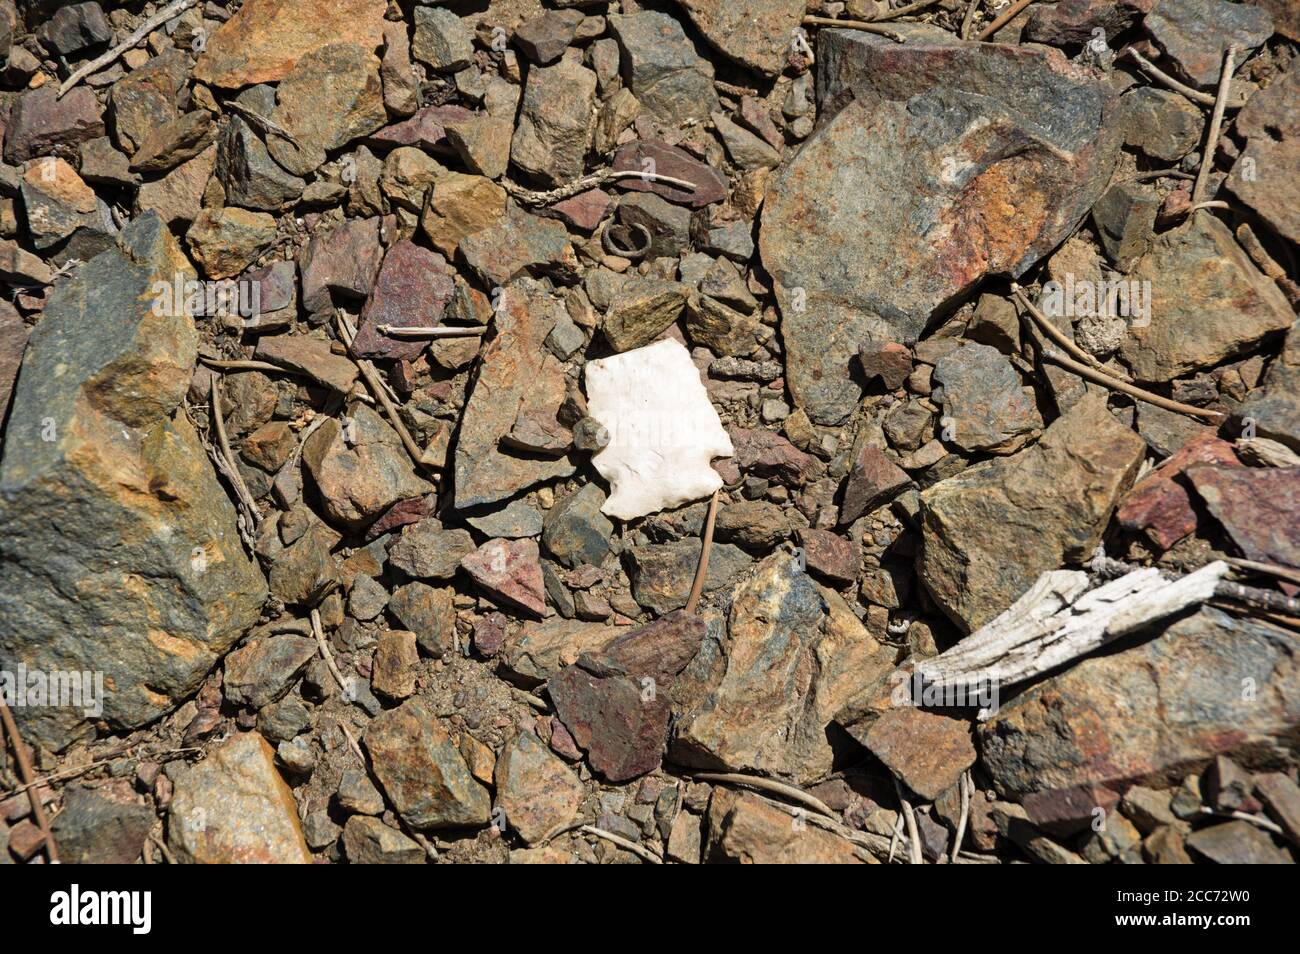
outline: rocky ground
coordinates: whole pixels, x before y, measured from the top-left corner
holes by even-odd
[[[1300,327],[1295,320],[1300,166],[1300,16],[1291,0],[1065,0],[1027,5],[959,0],[614,0],[261,0],[118,4],[0,1],[0,416],[0,687],[17,723],[0,758],[0,862],[424,862],[1293,863],[1300,845]],[[986,644],[1016,603],[1042,638],[978,702],[926,695],[910,677]],[[1160,602],[1078,594],[1136,566],[1222,578],[1153,621],[1120,624]],[[1044,620],[1091,610],[1120,613],[1080,649]],[[58,673],[103,679],[102,707],[58,696]]]

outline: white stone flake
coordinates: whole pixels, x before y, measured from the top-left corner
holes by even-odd
[[[668,337],[650,345],[586,363],[585,376],[589,415],[607,430],[610,443],[592,456],[597,471],[611,484],[611,493],[601,512],[618,519],[629,520],[705,497],[722,486],[721,476],[709,466],[712,458],[731,456],[735,451],[685,346]]]

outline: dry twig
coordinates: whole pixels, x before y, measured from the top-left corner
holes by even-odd
[[[0,697],[0,724],[8,737],[17,762],[19,777],[27,791],[34,821],[42,835],[47,858],[50,864],[59,864],[58,850],[50,827],[39,788],[34,781],[35,775],[30,757],[25,745],[20,736],[16,722],[7,703]]]
[[[541,206],[553,204],[588,190],[620,179],[635,178],[664,184],[693,192],[697,187],[695,183],[673,177],[640,170],[624,170],[618,171],[608,169],[578,178],[553,189],[541,191],[527,189],[506,179],[502,179],[502,184],[511,197],[526,205]]]
[[[1012,5],[976,36],[976,40],[982,42],[987,40],[1000,30],[1030,4],[1034,0],[1017,0]]]
[[[840,19],[818,16],[804,16],[801,22],[806,26],[832,27],[858,30],[884,36],[898,43],[904,43],[907,39],[901,34],[875,22],[849,19]]]
[[[1136,49],[1131,46],[1120,52],[1119,56],[1128,56],[1145,72],[1168,87],[1196,104],[1213,106],[1216,102],[1213,97],[1185,85],[1162,71],[1139,53]]]
[[[819,799],[793,786],[770,779],[738,773],[699,772],[692,775],[693,780],[725,784],[732,784],[780,795],[797,802],[831,819],[837,818],[834,812]]]
[[[704,587],[711,551],[720,491],[720,489],[715,491],[711,499],[705,526],[703,532],[701,553],[694,580],[689,595],[685,610],[689,615],[695,612]]]
[[[1012,294],[1028,313],[1041,330],[1058,345],[1064,349],[1077,360],[1101,372],[1126,381],[1126,377],[1109,371],[1092,355],[1082,349],[1059,329],[1032,304],[1020,285],[1013,283],[1011,287]]]
[[[386,336],[396,338],[433,338],[456,337],[474,337],[481,336],[487,333],[488,329],[487,325],[461,326],[434,326],[400,327],[387,324],[376,325],[376,331]]]
[[[608,841],[625,850],[631,852],[650,864],[663,864],[663,860],[645,847],[624,838],[613,833],[589,824],[583,824],[577,829],[583,832]]]
[[[962,773],[959,781],[961,792],[961,808],[950,857],[950,863],[957,864],[968,821],[973,788],[973,784],[969,770]]]
[[[312,634],[317,643],[319,651],[326,664],[327,668],[346,697],[350,697],[353,691],[347,684],[338,668],[323,632],[318,609],[314,608],[311,611],[311,624]]]
[[[924,864],[924,860],[921,850],[918,828],[913,807],[904,794],[902,785],[897,778],[891,776],[895,787],[898,799],[902,808],[906,824],[909,841],[910,863],[916,865]]]
[[[147,37],[153,30],[175,18],[196,4],[199,0],[176,0],[147,19],[121,43],[78,68],[61,84],[56,98],[61,98],[82,79],[113,62],[126,51],[131,49]]]

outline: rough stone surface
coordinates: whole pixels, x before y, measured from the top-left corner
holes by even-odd
[[[913,343],[938,308],[991,273],[1018,277],[1068,235],[1099,195],[1113,167],[1117,142],[1108,122],[1115,100],[1088,70],[1071,65],[1055,51],[992,44],[904,43],[851,31],[824,30],[818,44],[819,93],[824,103],[846,89],[856,97],[815,132],[769,187],[759,239],[763,263],[772,276],[781,310],[789,384],[797,401],[817,423],[840,423],[854,407],[862,389],[850,374],[849,359],[864,339]],[[896,184],[921,174],[926,183],[900,197]]]
[[[495,764],[496,806],[504,811],[506,824],[527,844],[534,844],[550,831],[571,821],[576,813],[584,792],[583,787],[572,769],[550,752],[534,733],[525,731],[518,734],[505,748]]]
[[[1092,555],[1120,494],[1127,489],[1144,455],[1144,442],[1110,415],[1101,396],[1091,393],[1052,424],[1037,444],[1010,458],[978,464],[920,494],[924,548],[917,567],[929,594],[962,629],[971,631],[996,616],[1023,594],[1042,572],[1085,561]]]
[[[964,450],[1008,454],[1018,450],[1043,424],[1031,393],[1027,395],[1019,376],[1006,357],[994,348],[973,343],[957,349],[939,360],[934,367],[933,380],[943,388],[944,423],[953,443]]]
[[[1188,468],[1187,477],[1199,497],[1216,520],[1221,524],[1248,559],[1300,568],[1300,521],[1293,519],[1300,508],[1300,467],[1272,468],[1247,468],[1227,466],[1203,465]]]
[[[1237,46],[1239,63],[1273,34],[1272,19],[1266,10],[1247,4],[1230,3],[1225,0],[1158,0],[1143,21],[1144,28],[1164,51],[1179,77],[1199,88],[1212,89],[1218,86],[1224,55],[1229,45]]]
[[[471,775],[463,757],[442,723],[422,700],[410,699],[399,707],[379,714],[368,726],[363,739],[376,776],[389,800],[403,820],[418,830],[482,826],[490,816],[490,799],[487,789]]]
[[[341,0],[324,5],[314,0],[247,0],[234,15],[212,34],[195,65],[194,74],[198,81],[228,89],[234,89],[257,83],[273,83],[284,79],[307,54],[332,44],[348,42],[373,50],[379,46],[383,35],[384,0]]]
[[[715,789],[710,801],[705,856],[708,861],[745,864],[855,864],[864,863],[849,841],[809,824],[797,825],[791,815],[760,796],[746,792],[719,787]]]
[[[982,757],[1000,794],[1015,796],[1046,788],[1061,788],[1086,782],[1164,784],[1200,768],[1221,753],[1248,764],[1269,763],[1291,745],[1300,715],[1296,702],[1298,674],[1292,645],[1285,633],[1262,622],[1240,619],[1206,607],[1140,646],[1090,659],[1018,695],[979,729]],[[1256,691],[1244,699],[1242,686],[1253,685]]]
[[[537,541],[530,539],[492,540],[461,560],[461,565],[475,582],[496,600],[541,617],[546,611],[545,595]]]
[[[0,668],[11,670],[19,660],[32,667],[103,671],[107,689],[103,716],[111,725],[130,729],[157,718],[191,695],[213,664],[257,617],[266,591],[262,575],[240,546],[234,510],[185,414],[175,413],[188,385],[198,339],[191,318],[182,314],[158,314],[151,306],[154,283],[194,274],[159,219],[148,214],[122,232],[120,247],[100,254],[63,282],[51,297],[29,342],[8,425],[0,481]],[[90,727],[80,711],[53,707],[18,711],[28,740],[59,749]]]
[[[793,35],[799,28],[805,8],[801,0],[677,0],[695,25],[710,43],[730,59],[768,75],[780,73],[785,66]]]
[[[717,107],[718,101],[712,85],[712,71],[708,62],[699,57],[677,20],[664,13],[643,11],[631,14],[607,16],[607,20],[623,54],[623,73],[630,89],[646,112],[660,120],[674,125],[687,119],[706,120]]]
[[[596,73],[566,58],[553,66],[538,67],[529,71],[517,124],[511,145],[511,159],[516,166],[549,185],[558,185],[581,175],[595,125]]]
[[[178,779],[168,815],[167,835],[172,851],[184,862],[206,864],[255,863],[268,864],[310,864],[312,859],[301,830],[294,796],[274,766],[274,754],[269,744],[256,733],[243,733],[210,750],[206,759]]]

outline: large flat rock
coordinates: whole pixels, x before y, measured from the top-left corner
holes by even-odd
[[[829,30],[819,38],[819,94],[827,117],[770,185],[765,202],[760,237],[761,259],[773,278],[781,314],[789,383],[798,404],[818,423],[840,423],[855,406],[863,384],[850,373],[850,360],[863,340],[915,342],[934,316],[990,275],[1019,276],[1068,236],[1101,193],[1114,165],[1119,139],[1109,120],[1116,101],[1096,74],[1051,50],[926,41],[901,44],[859,32]]]
[[[95,257],[58,285],[32,333],[16,389],[0,470],[0,667],[102,672],[105,691],[103,718],[115,729],[135,728],[168,712],[194,691],[217,660],[257,618],[267,590],[261,572],[240,546],[234,509],[180,403],[194,366],[197,338],[192,318],[155,307],[155,283],[193,280],[194,272],[159,217],[149,212],[122,231],[118,246]],[[92,728],[79,707],[16,709],[28,740],[57,749]]]

